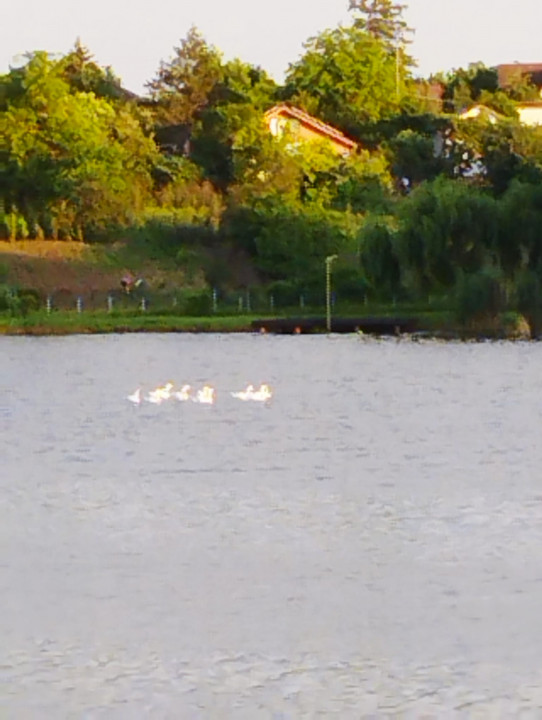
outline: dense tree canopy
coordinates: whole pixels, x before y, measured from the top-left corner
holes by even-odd
[[[151,188],[150,168],[156,157],[156,148],[152,140],[145,136],[138,121],[127,104],[116,106],[90,92],[72,90],[64,76],[64,63],[50,60],[44,52],[30,56],[25,67],[8,78],[8,97],[12,97],[2,121],[6,139],[7,167],[7,208],[20,211],[31,226],[28,231],[80,236],[84,227],[101,226],[114,217],[121,223],[130,221],[148,198]]]
[[[291,101],[329,122],[347,130],[354,131],[362,124],[379,120],[400,111],[400,99],[397,95],[396,57],[381,40],[362,29],[352,26],[325,31],[306,43],[304,54],[298,62],[290,66],[286,81],[287,94]]]

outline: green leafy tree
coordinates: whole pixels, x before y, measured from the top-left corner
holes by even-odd
[[[454,286],[460,272],[471,273],[479,271],[487,265],[495,264],[496,260],[498,218],[494,200],[489,196],[461,181],[438,178],[434,181],[421,184],[402,203],[399,209],[398,251],[402,266],[419,292],[440,291]]]
[[[481,96],[483,92],[486,101],[498,91],[498,77],[496,69],[487,67],[482,63],[471,63],[467,69],[460,68],[440,78],[444,89],[443,93],[444,109],[448,112],[460,112],[473,103],[482,102]]]
[[[360,248],[359,259],[367,290],[367,295],[373,299],[389,302],[401,292],[401,270],[396,247],[396,230],[393,218],[379,217],[370,217],[360,230],[359,237]]]
[[[487,126],[483,130],[481,136],[481,148],[480,153],[487,171],[486,175],[487,179],[497,194],[503,193],[511,184],[515,180],[534,183],[542,183],[542,128],[527,127],[517,122],[510,121]]]
[[[446,112],[453,113],[461,112],[470,105],[477,103],[483,104],[507,116],[515,117],[515,102],[522,100],[537,100],[539,92],[528,76],[522,75],[519,70],[517,76],[511,76],[505,88],[499,86],[497,69],[488,67],[480,62],[469,64],[468,68],[459,68],[446,75],[437,76],[443,87],[443,108]]]
[[[285,95],[293,102],[303,107],[309,112],[347,131],[354,132],[364,123],[374,122],[397,112],[400,106],[396,91],[396,65],[395,56],[384,41],[357,27],[340,27],[334,30],[327,30],[305,43],[305,53],[298,62],[290,66],[286,79]]]
[[[274,81],[262,70],[236,59],[221,66],[220,77],[209,94],[207,104],[194,115],[192,123],[191,157],[202,169],[205,175],[215,186],[223,191],[242,176],[246,170],[258,166],[262,149],[270,137],[263,124],[262,111],[271,105],[276,88]]]
[[[406,191],[426,180],[432,180],[439,174],[445,172],[446,164],[437,154],[435,150],[435,139],[425,134],[419,133],[409,129],[401,131],[386,144],[386,151],[398,186],[406,178],[407,184],[402,188]]]
[[[155,112],[158,122],[163,125],[184,123],[191,124],[199,112],[209,105],[211,94],[223,76],[221,53],[214,47],[209,46],[197,28],[192,27],[175,51],[173,58],[167,62],[162,62],[156,77],[147,85],[156,104]]]
[[[92,54],[81,42],[79,38],[75,42],[73,49],[66,55],[61,58],[58,65],[61,75],[69,84],[73,92],[92,92],[98,97],[104,97],[110,99],[120,99],[127,100],[136,98],[133,94],[123,89],[120,81],[114,74],[110,67],[103,68],[94,62]]]
[[[308,205],[295,209],[277,203],[264,209],[266,221],[260,228],[255,241],[258,268],[267,278],[277,280],[288,279],[294,282],[299,289],[319,288],[323,291],[323,279],[324,259],[331,254],[352,256],[356,251],[356,229],[351,227],[345,214],[325,210],[317,205]]]
[[[394,2],[390,0],[350,0],[349,8],[354,14],[354,24],[378,39],[391,42],[394,46],[400,43],[404,44],[407,40],[408,35],[412,32],[403,18],[403,13],[406,8],[406,4]]]
[[[506,273],[510,276],[517,272],[526,271],[537,274],[542,282],[542,182],[530,183],[520,182],[515,180],[500,199],[499,248],[501,263]]]
[[[26,65],[14,74],[13,81],[19,88],[22,79],[23,92],[14,93],[1,120],[6,146],[7,187],[6,198],[8,209],[17,209],[29,223],[31,236],[37,234],[37,225],[48,234],[81,237],[85,228],[101,227],[110,222],[128,223],[138,214],[150,196],[152,184],[150,170],[158,155],[153,140],[145,136],[137,119],[127,105],[114,106],[104,98],[97,98],[94,93],[73,92],[64,77],[61,63],[40,52],[30,56]]]

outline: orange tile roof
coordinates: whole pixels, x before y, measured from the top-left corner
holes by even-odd
[[[354,150],[358,145],[358,143],[349,138],[336,128],[322,121],[307,113],[299,108],[285,104],[279,104],[269,109],[265,114],[266,119],[276,116],[287,116],[298,120],[305,125],[313,129],[317,132],[342,145],[350,150]]]

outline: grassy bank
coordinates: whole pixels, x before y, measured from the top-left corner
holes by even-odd
[[[0,282],[4,289],[4,306],[0,308],[0,335],[52,335],[137,332],[253,332],[253,321],[265,318],[312,318],[325,316],[323,289],[318,298],[299,298],[298,305],[284,306],[278,294],[271,303],[269,293],[262,285],[240,285],[251,288],[250,295],[246,289],[219,294],[216,314],[211,312],[211,290],[204,284],[189,284],[182,269],[169,257],[157,256],[154,250],[134,241],[95,246],[74,242],[40,241],[18,241],[14,243],[0,243]],[[387,319],[397,317],[408,318],[410,327],[427,336],[447,338],[529,338],[529,329],[525,320],[515,312],[502,313],[494,317],[479,317],[464,324],[459,321],[453,297],[427,298],[426,303],[350,303],[339,300],[333,310],[333,317]],[[146,279],[145,297],[149,301],[146,312],[141,310],[141,297],[120,292],[119,280],[126,271]],[[326,332],[322,322],[312,330],[302,327],[301,331]],[[52,296],[53,312],[46,312],[46,300]],[[84,312],[74,309],[79,298]],[[109,298],[113,309],[107,309]]]
[[[54,311],[50,313],[40,310],[21,316],[0,315],[0,335],[52,335],[157,332],[225,333],[230,332],[253,332],[258,330],[258,324],[253,321],[273,317],[286,319],[299,318],[299,314],[294,312],[277,315],[263,314],[216,315],[200,317],[191,317],[171,314],[163,315],[148,313],[98,311],[78,313],[74,311]],[[465,325],[458,323],[452,311],[433,311],[423,310],[404,312],[398,307],[392,312],[383,309],[378,313],[371,313],[370,318],[386,320],[392,317],[409,317],[416,329],[416,333],[422,336],[450,339],[490,338],[495,339],[525,339],[529,337],[528,329],[523,319],[515,313],[508,313],[495,318]],[[350,313],[350,317],[369,317],[366,313]],[[303,318],[308,321],[316,316],[307,313]],[[325,332],[321,325],[317,332]],[[341,314],[342,319],[349,315]],[[301,332],[306,332],[302,325]]]
[[[250,332],[252,318],[245,316],[192,317],[121,313],[94,312],[78,313],[71,311],[47,313],[39,310],[24,317],[0,317],[0,334],[9,335],[53,335],[145,332]]]

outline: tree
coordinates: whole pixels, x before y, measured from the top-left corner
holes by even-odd
[[[344,254],[353,255],[355,252],[357,228],[350,228],[345,213],[327,211],[317,205],[308,205],[295,208],[284,206],[279,200],[260,209],[259,214],[264,220],[260,226],[255,241],[258,269],[270,279],[278,280],[289,279],[300,289],[307,289],[315,286],[323,290],[322,275],[324,259],[331,254]]]
[[[444,109],[449,112],[460,112],[470,105],[475,102],[481,102],[481,95],[483,92],[486,103],[489,97],[498,91],[498,75],[496,69],[487,67],[482,63],[471,63],[467,69],[460,68],[442,77]]]
[[[504,193],[514,180],[533,183],[542,183],[542,128],[538,127],[532,128],[513,121],[506,121],[495,125],[489,125],[484,128],[481,135],[481,155],[486,171],[487,180],[493,188],[496,194]]]
[[[276,86],[273,80],[262,70],[237,59],[222,65],[221,77],[210,94],[208,104],[198,112],[194,120],[192,135],[192,157],[202,168],[205,174],[217,188],[224,190],[260,164],[263,147],[271,145],[271,139],[262,119],[263,109],[272,104]]]
[[[441,158],[436,157],[434,137],[407,129],[401,131],[386,144],[387,152],[394,175],[399,184],[403,179],[408,179],[407,190],[425,180],[432,180],[444,170],[444,164]]]
[[[398,250],[404,270],[413,278],[416,288],[423,291],[440,290],[454,287],[460,272],[473,273],[495,262],[497,239],[498,218],[494,200],[482,191],[478,190],[459,180],[451,180],[441,177],[432,182],[421,183],[402,203],[399,209],[399,223]]]
[[[408,42],[407,37],[412,31],[402,17],[403,11],[407,8],[406,4],[395,2],[391,0],[350,0],[349,8],[355,15],[354,22],[355,26],[369,33],[374,37],[388,42],[394,46]]]
[[[404,84],[408,79],[408,68],[415,65],[414,60],[405,53],[405,47],[410,41],[410,36],[413,32],[403,18],[403,11],[407,8],[405,4],[388,0],[350,0],[350,9],[354,14],[354,26],[366,32],[386,45],[395,58],[395,92],[398,100],[404,93]]]
[[[30,227],[30,235],[45,234],[81,237],[85,229],[101,227],[108,223],[121,224],[132,221],[141,211],[151,192],[151,169],[158,156],[154,142],[144,134],[137,118],[129,105],[112,103],[89,92],[74,92],[64,77],[62,61],[53,61],[46,53],[39,52],[29,56],[27,64],[8,76],[7,84],[13,81],[17,91],[8,93],[7,111],[2,116],[2,130],[6,140],[7,191],[5,195],[8,210],[21,213]]]
[[[156,113],[158,122],[163,125],[184,123],[191,124],[199,112],[209,104],[211,94],[223,76],[221,55],[215,47],[208,45],[198,30],[193,26],[179,46],[175,48],[175,55],[170,61],[161,63],[156,78],[147,85],[153,98],[157,102]]]
[[[500,205],[499,242],[499,253],[502,266],[506,273],[510,276],[517,272],[528,271],[537,274],[540,282],[542,282],[542,182],[536,183],[530,183],[520,182],[516,180],[510,186],[501,199]]]
[[[389,218],[382,217],[370,218],[362,227],[359,234],[360,250],[360,264],[366,283],[368,293],[371,297],[389,302],[400,291],[401,281],[400,265],[395,246],[396,229],[393,228]]]
[[[356,132],[361,124],[376,121],[394,114],[399,110],[399,99],[396,94],[396,60],[386,43],[358,27],[340,27],[334,30],[327,30],[305,43],[305,53],[298,62],[290,66],[286,79],[286,96],[309,112],[347,131]]]
[[[89,50],[84,46],[78,37],[75,43],[73,49],[59,61],[59,68],[61,75],[69,84],[73,91],[92,92],[98,97],[104,97],[110,99],[132,99],[134,95],[122,88],[120,81],[114,74],[110,67],[102,68],[93,61],[93,57]]]
[[[490,68],[479,62],[469,64],[467,69],[459,68],[444,76],[438,75],[444,89],[443,93],[444,111],[451,113],[460,112],[473,103],[480,103],[494,109],[500,113],[511,117],[515,116],[515,102],[519,100],[536,100],[538,96],[538,89],[531,82],[528,76],[519,73],[509,78],[506,88],[500,88],[497,69]]]

